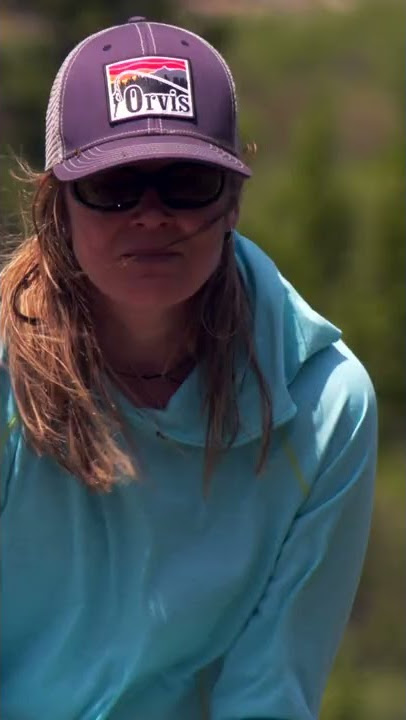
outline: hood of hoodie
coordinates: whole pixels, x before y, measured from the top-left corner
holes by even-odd
[[[279,272],[272,260],[255,243],[234,231],[236,260],[253,306],[255,345],[259,365],[269,385],[272,403],[273,429],[278,428],[293,418],[297,410],[289,390],[302,366],[316,353],[337,341],[341,336],[340,330],[313,310]],[[149,424],[154,431],[178,442],[204,447],[206,442],[207,412],[202,411],[204,393],[198,365],[172,397],[164,410],[147,410],[134,408],[120,393],[117,398],[120,408],[133,425],[142,424],[144,431]],[[236,378],[239,390],[238,399],[240,418],[240,428],[233,446],[238,446],[262,436],[261,401],[258,384],[251,368],[242,359],[236,367]]]

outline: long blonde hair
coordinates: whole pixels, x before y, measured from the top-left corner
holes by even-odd
[[[31,207],[33,229],[12,252],[0,274],[0,333],[7,352],[7,364],[20,417],[27,441],[36,453],[53,457],[61,466],[93,488],[108,492],[120,476],[139,478],[135,456],[123,449],[120,439],[125,425],[117,410],[106,385],[106,365],[95,332],[89,301],[89,285],[77,262],[67,237],[67,219],[61,184],[51,172],[35,174],[27,169],[34,191]],[[205,375],[207,389],[205,403],[208,410],[204,474],[204,491],[219,455],[233,443],[239,430],[239,416],[234,371],[236,347],[242,342],[257,380],[262,403],[263,434],[256,471],[260,472],[264,466],[270,443],[271,423],[271,397],[267,383],[259,367],[254,348],[251,307],[236,265],[233,242],[225,242],[219,267],[196,297],[200,321],[196,331],[196,341]],[[236,196],[239,186],[238,178],[234,183]]]

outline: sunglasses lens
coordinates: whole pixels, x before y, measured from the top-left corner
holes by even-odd
[[[169,167],[162,175],[160,186],[163,199],[168,206],[174,208],[197,208],[202,207],[215,201],[221,194],[224,184],[224,174],[221,169],[208,165],[187,163],[189,164],[177,164]]]
[[[83,204],[96,209],[110,211],[116,211],[128,209],[135,206],[138,202],[144,190],[144,184],[141,174],[133,167],[125,167],[96,174],[90,177],[79,180],[74,183],[74,191],[77,197]]]
[[[103,172],[77,181],[73,183],[73,191],[77,199],[83,204],[91,208],[103,211],[117,211],[130,209],[137,205],[146,189],[150,186],[155,188],[163,204],[172,209],[194,209],[206,206],[219,198],[224,186],[224,172],[218,167],[194,163],[174,163],[154,173],[147,173],[141,172],[134,166],[123,167]]]

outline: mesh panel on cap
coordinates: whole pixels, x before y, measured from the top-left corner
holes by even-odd
[[[111,27],[93,34],[82,41],[71,51],[62,64],[56,76],[51,91],[46,116],[45,162],[45,170],[48,170],[64,160],[64,146],[61,131],[62,120],[61,116],[62,108],[62,95],[66,77],[71,65],[78,54],[84,46],[97,37],[115,29]]]

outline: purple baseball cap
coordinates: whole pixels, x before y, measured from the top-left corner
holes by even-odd
[[[74,180],[111,167],[152,159],[189,160],[217,165],[247,177],[251,176],[251,170],[240,160],[237,124],[237,104],[234,80],[229,68],[217,50],[201,37],[185,29],[136,17],[122,25],[111,27],[91,35],[76,46],[63,62],[52,87],[46,118],[46,170],[51,169],[61,181]]]

